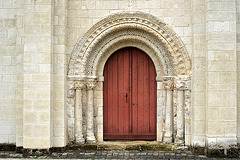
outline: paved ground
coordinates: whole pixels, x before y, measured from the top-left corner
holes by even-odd
[[[220,159],[218,158],[208,158],[203,155],[194,155],[188,150],[186,146],[179,146],[159,143],[155,141],[107,141],[102,143],[94,144],[72,145],[68,146],[68,150],[63,153],[58,152],[54,152],[50,155],[44,155],[37,151],[32,153],[32,156],[27,157],[28,160],[31,159],[144,159],[142,160],[151,159],[159,159],[157,160],[166,159],[201,159],[201,160],[205,159],[209,160],[210,159]],[[5,159],[24,160],[23,155],[15,152],[5,151],[0,151],[0,160]],[[138,147],[143,147],[146,149],[140,148]],[[99,146],[101,148],[95,148]],[[91,147],[91,151],[89,150]]]
[[[27,158],[36,159],[159,159],[157,160],[166,159],[203,159],[220,159],[218,158],[207,158],[206,156],[198,155],[200,156],[194,155],[189,151],[138,151],[83,151],[71,150],[64,153],[52,153],[52,155],[48,156],[31,156]],[[18,154],[14,152],[0,152],[0,160],[7,158],[8,159],[19,159],[23,160],[22,154]]]

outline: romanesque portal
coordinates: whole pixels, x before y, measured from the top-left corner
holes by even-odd
[[[88,143],[100,142],[106,139],[148,139],[160,141],[182,143],[190,144],[190,135],[190,67],[190,60],[182,42],[172,30],[168,26],[151,15],[140,12],[122,12],[110,16],[104,19],[91,28],[79,41],[75,47],[70,61],[68,78],[69,82],[69,100],[75,108],[74,128],[69,128],[70,133],[73,129],[75,133],[72,138],[77,143],[84,143],[85,139]],[[109,79],[109,75],[113,78],[115,72],[105,68],[105,66],[118,67],[119,64],[113,63],[110,56],[115,52],[122,52],[126,47],[133,47],[139,57],[142,54],[147,57],[149,65],[151,76],[145,78],[152,81],[149,85],[145,85],[147,92],[152,92],[150,95],[146,94],[143,86],[143,91],[139,88],[134,86],[135,83],[125,82],[133,87],[133,91],[125,91],[124,93],[114,94],[116,87],[112,83],[112,87],[104,85],[116,80]],[[113,104],[125,96],[126,104],[122,106],[123,110],[117,111]],[[124,107],[129,109],[128,116],[124,122],[121,117]],[[129,66],[124,66],[127,71],[135,73],[131,68],[136,66],[129,63]],[[130,109],[130,105],[135,107],[143,105],[140,112]],[[151,104],[149,110],[142,100],[145,94],[146,103]],[[141,70],[139,73],[144,73],[145,66],[137,66]],[[142,83],[146,83],[143,78],[138,81]],[[112,94],[105,95],[107,91],[112,92]],[[137,102],[133,101],[135,97],[139,98]],[[121,123],[128,126],[126,130]],[[139,59],[139,63],[146,62]],[[147,101],[148,97],[153,100]],[[107,103],[108,109],[104,108]],[[143,112],[147,113],[145,118]],[[133,117],[139,114],[138,118]],[[105,97],[110,97],[107,101]],[[131,57],[135,57],[134,53]]]

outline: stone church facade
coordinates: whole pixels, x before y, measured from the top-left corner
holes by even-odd
[[[160,142],[182,144],[194,147],[203,147],[211,149],[230,148],[238,145],[240,141],[239,76],[239,61],[240,5],[240,0],[99,0],[1,0],[0,5],[0,89],[0,144],[14,144],[25,149],[49,149],[55,147],[64,147],[68,144],[98,143],[104,141],[105,129],[104,111],[106,107],[104,102],[106,98],[104,84],[109,79],[104,76],[104,68],[109,59],[115,52],[127,47],[137,48],[143,52],[150,58],[154,65],[156,73],[156,90],[156,103],[154,115],[156,128],[155,132],[156,136],[154,140]]]

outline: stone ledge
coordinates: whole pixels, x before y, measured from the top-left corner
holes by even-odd
[[[14,144],[0,144],[0,151],[15,151],[16,149],[16,145]]]
[[[206,155],[206,156],[211,158],[215,157],[220,158],[239,158],[240,154],[240,150],[239,146],[235,147],[231,147],[227,149],[222,148],[214,149],[216,148],[212,149],[203,147],[191,147],[191,152],[196,155]]]
[[[171,144],[167,144],[155,142],[145,142],[133,141],[132,144],[131,144],[127,142],[107,142],[96,144],[86,144],[78,145],[74,144],[66,146],[67,150],[90,150],[107,151],[117,150],[126,151],[134,151],[132,150],[139,151],[167,151],[188,150],[186,146],[181,146]]]

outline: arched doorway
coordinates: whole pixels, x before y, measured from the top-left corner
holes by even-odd
[[[69,65],[68,78],[68,91],[67,106],[70,111],[74,110],[74,116],[70,117],[68,128],[69,138],[71,142],[82,143],[85,141],[89,143],[102,142],[104,139],[103,92],[103,85],[106,79],[103,74],[105,65],[110,56],[118,50],[125,47],[135,47],[146,53],[150,57],[154,64],[157,76],[156,78],[157,84],[157,97],[156,140],[160,142],[169,142],[184,143],[189,146],[191,142],[191,109],[190,107],[191,61],[184,45],[181,40],[173,30],[166,24],[157,18],[147,13],[139,12],[121,12],[110,15],[97,23],[87,31],[77,43],[72,53]]]
[[[156,140],[156,136],[157,98],[157,91],[156,72],[155,67],[152,61],[149,56],[142,51],[136,48],[132,47],[127,47],[119,50],[109,57],[106,63],[104,68],[103,101],[103,130],[104,134],[103,136],[104,140],[112,140],[116,139],[127,140]]]

